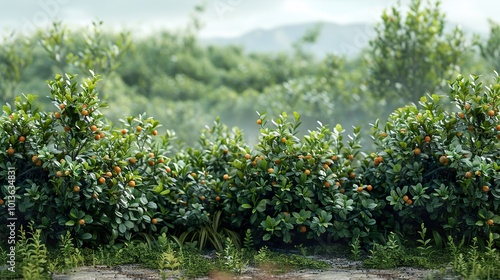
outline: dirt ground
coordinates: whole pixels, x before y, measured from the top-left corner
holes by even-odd
[[[368,269],[361,268],[361,263],[340,258],[326,260],[331,264],[331,268],[322,270],[304,270],[294,271],[284,274],[272,274],[265,270],[249,267],[240,276],[234,276],[219,272],[212,273],[207,277],[195,278],[199,280],[212,279],[226,280],[233,279],[243,280],[246,279],[257,279],[261,280],[270,279],[286,279],[297,280],[301,279],[322,280],[332,279],[347,280],[356,280],[371,279],[375,280],[390,279],[423,279],[427,276],[431,275],[434,271],[411,268],[401,268],[388,270]],[[108,280],[157,279],[161,279],[159,271],[155,270],[142,268],[137,265],[123,265],[114,267],[99,266],[93,267],[81,267],[71,273],[63,275],[57,275],[52,279],[63,280],[86,280],[97,279]],[[183,279],[178,275],[171,275],[166,279]]]

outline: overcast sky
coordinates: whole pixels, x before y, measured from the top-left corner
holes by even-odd
[[[3,35],[8,30],[16,30],[24,34],[32,32],[37,27],[43,26],[57,19],[62,20],[67,26],[88,25],[95,19],[104,20],[105,26],[141,32],[152,32],[159,29],[177,29],[185,26],[194,7],[201,0],[107,0],[87,0],[83,1],[65,0],[39,0],[25,1],[0,0],[0,31]],[[315,21],[326,21],[344,24],[356,22],[372,23],[378,20],[383,9],[395,4],[397,0],[207,0],[207,9],[202,18],[205,25],[200,35],[204,37],[233,37],[257,28],[267,29],[282,25]],[[500,23],[500,0],[442,0],[442,10],[446,12],[448,21],[459,24],[473,31],[486,33],[488,29],[488,17]],[[401,0],[403,7],[411,0]]]

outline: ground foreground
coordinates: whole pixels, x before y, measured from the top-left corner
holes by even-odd
[[[285,274],[276,274],[269,270],[250,267],[245,270],[241,275],[235,276],[220,272],[215,272],[206,277],[195,279],[301,279],[313,279],[317,280],[336,279],[354,280],[361,279],[373,279],[377,280],[388,279],[424,279],[432,276],[433,271],[413,268],[401,268],[385,270],[377,269],[368,269],[362,268],[361,262],[352,261],[341,258],[335,258],[327,260],[331,265],[331,269],[316,270],[318,269],[292,271]],[[161,279],[158,270],[141,268],[139,265],[122,265],[111,267],[107,266],[85,267],[81,267],[71,273],[63,275],[56,275],[54,279],[59,280],[118,279],[128,280],[135,279]],[[165,279],[182,279],[181,275],[171,275]]]

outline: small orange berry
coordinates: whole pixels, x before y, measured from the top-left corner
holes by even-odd
[[[255,122],[259,125],[263,124],[262,123],[262,119],[259,119]]]
[[[486,193],[487,192],[489,191],[489,186],[486,186],[486,185],[482,187],[482,191]]]
[[[104,177],[100,177],[98,180],[98,181],[100,184],[104,184],[106,180]]]
[[[492,219],[488,219],[490,220],[487,220],[487,225],[492,226],[494,225],[494,221]]]
[[[131,187],[135,187],[136,184],[135,181],[131,180],[133,181],[129,181],[128,185]]]
[[[73,192],[79,192],[80,191],[80,187],[78,186],[74,186],[73,188]]]
[[[227,181],[228,179],[229,181],[229,175],[228,174],[224,174],[223,177],[223,179]]]
[[[372,185],[367,185],[366,187],[367,191],[372,191],[373,189]]]
[[[158,134],[157,130],[153,130],[152,134],[155,136]]]
[[[85,220],[84,219],[80,219],[78,222],[78,224],[82,226],[83,225],[85,224]]]
[[[93,130],[93,132],[97,131],[97,126],[96,125],[92,125],[90,128],[92,132]]]
[[[88,116],[88,114],[89,114],[87,110],[85,110],[85,109],[81,111],[81,114],[84,116]]]
[[[15,152],[14,148],[10,147],[7,149],[8,156],[9,155],[13,155]]]

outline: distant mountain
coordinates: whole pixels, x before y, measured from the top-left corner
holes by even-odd
[[[307,46],[306,49],[313,53],[318,57],[323,57],[329,53],[350,57],[356,56],[364,48],[368,47],[369,41],[375,36],[374,25],[367,23],[350,24],[344,25],[333,23],[322,22],[321,34],[313,45]],[[199,40],[203,43],[217,45],[238,45],[243,46],[246,52],[291,52],[293,43],[297,41],[305,34],[307,30],[313,29],[318,23],[303,23],[305,24],[289,25],[266,30],[262,29],[258,29],[244,34],[238,37],[228,38],[208,38]],[[468,28],[463,28],[466,36],[470,38],[478,32]],[[451,23],[445,28],[445,32],[450,32],[457,24]],[[486,39],[489,35],[487,33],[477,33]]]
[[[292,47],[293,43],[297,41],[309,30],[315,27],[318,23],[303,23],[305,24],[289,25],[266,30],[260,29],[255,30],[234,38],[213,38],[201,39],[202,43],[217,45],[242,45],[247,52],[278,52],[282,51],[289,52],[293,50]],[[375,34],[372,25],[363,23],[357,24],[342,25],[333,23],[327,23],[323,22],[321,25],[321,33],[316,42],[312,45],[305,47],[308,51],[315,53],[318,57],[322,57],[328,53],[332,53],[338,55],[344,55],[350,57],[357,55],[364,48],[368,46],[368,42]]]

